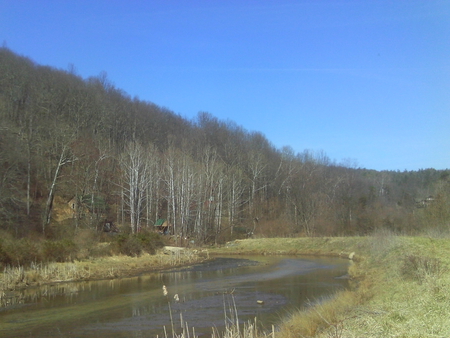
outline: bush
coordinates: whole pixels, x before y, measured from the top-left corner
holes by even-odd
[[[7,252],[3,243],[3,241],[0,241],[0,262],[1,266],[4,266],[11,265],[11,262],[9,254]]]
[[[17,239],[9,235],[2,233],[0,239],[0,266],[10,266],[14,267],[21,266],[29,266],[33,263],[38,263],[44,261],[49,262],[53,261],[62,262],[73,260],[77,255],[78,251],[78,247],[72,240],[66,239],[57,241],[51,240],[42,241],[37,238],[25,238]]]
[[[10,233],[4,231],[0,231],[0,266],[28,266],[32,263],[36,262],[40,260],[39,249],[38,245],[36,240],[32,240],[28,238],[17,239],[13,237]]]
[[[121,234],[116,237],[116,252],[130,256],[140,256],[144,251],[150,254],[155,254],[157,249],[164,246],[161,236],[157,233],[145,231],[137,234]]]
[[[120,248],[120,253],[130,256],[140,256],[143,250],[142,245],[142,244],[135,235],[129,235],[122,243],[121,247]]]
[[[402,262],[401,271],[402,275],[406,278],[415,280],[421,283],[425,280],[427,276],[439,277],[447,270],[440,260],[436,258],[420,256],[411,254],[404,257]]]
[[[56,240],[56,241],[65,239],[66,238],[74,238],[77,227],[76,226],[76,220],[74,219],[67,219],[60,222],[56,223],[55,223],[47,227],[46,232],[46,238],[52,240]]]
[[[87,257],[94,258],[109,256],[111,256],[118,250],[115,250],[114,245],[111,245],[111,243],[103,242],[99,243],[97,243],[97,245],[89,247],[87,253]],[[80,257],[80,254],[77,256]],[[84,258],[86,257],[82,257],[80,258]]]
[[[65,240],[55,241],[47,240],[42,243],[42,256],[43,260],[60,262],[71,261],[76,256],[78,249],[76,245],[73,241],[67,239],[63,239]]]
[[[104,255],[103,255],[101,250],[97,250],[99,247],[99,242],[100,236],[96,230],[90,229],[78,229],[73,238],[73,240],[77,248],[77,254],[76,259],[85,259],[89,257],[96,257],[108,255],[106,251]],[[105,246],[101,246],[102,250]]]
[[[137,239],[141,242],[143,250],[150,254],[155,254],[157,249],[163,247],[164,243],[162,238],[158,233],[152,232],[145,232],[145,231],[136,235]]]
[[[28,266],[32,263],[40,260],[40,257],[38,247],[34,242],[28,239],[24,238],[19,240],[9,239],[5,240],[1,243],[0,258],[2,261],[3,265],[18,266]]]

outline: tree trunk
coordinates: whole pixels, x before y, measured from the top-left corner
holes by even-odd
[[[57,181],[61,168],[70,161],[69,160],[65,158],[66,148],[65,146],[61,152],[58,163],[56,167],[52,182],[47,199],[45,211],[43,225],[43,233],[45,236],[45,231],[51,220],[51,216],[53,207],[53,202]]]

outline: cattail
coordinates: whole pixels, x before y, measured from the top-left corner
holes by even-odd
[[[168,295],[168,293],[167,289],[165,285],[163,285],[163,295],[166,296]]]

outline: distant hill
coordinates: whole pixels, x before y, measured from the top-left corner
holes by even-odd
[[[307,151],[296,153],[288,147],[277,150],[263,134],[246,130],[232,122],[221,121],[207,112],[200,112],[195,120],[188,120],[157,104],[136,99],[109,83],[105,75],[83,79],[73,73],[40,65],[5,48],[0,48],[0,228],[21,237],[33,232],[43,233],[47,236],[55,236],[57,227],[63,224],[76,228],[97,228],[104,220],[113,221],[133,233],[145,228],[152,229],[156,220],[162,218],[170,220],[172,234],[192,238],[201,242],[219,241],[234,237],[260,235],[264,236],[362,234],[381,228],[388,228],[393,231],[412,232],[448,226],[450,209],[449,172],[429,169],[412,172],[383,172],[337,165],[324,154]],[[425,208],[417,208],[417,202],[433,196]]]

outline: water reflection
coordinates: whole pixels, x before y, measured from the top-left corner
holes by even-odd
[[[180,317],[191,327],[195,327],[197,334],[209,334],[212,326],[221,327],[224,322],[224,312],[233,307],[237,307],[240,320],[246,321],[255,317],[269,325],[275,322],[286,313],[304,305],[307,301],[316,301],[340,288],[346,287],[346,281],[335,277],[345,274],[347,266],[346,261],[331,259],[302,259],[290,257],[249,257],[242,259],[224,257],[214,261],[186,268],[115,280],[48,285],[34,290],[23,290],[16,294],[17,303],[9,304],[0,311],[0,337],[48,337],[52,335],[70,337],[146,337],[163,336],[163,326],[171,329],[170,313],[174,319],[175,330],[181,330]],[[167,286],[169,294],[165,297],[162,292],[162,284]],[[178,295],[179,301],[174,300],[174,294]]]

